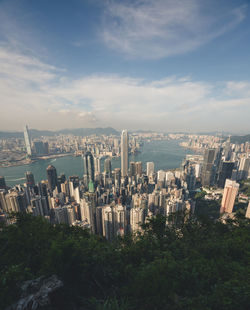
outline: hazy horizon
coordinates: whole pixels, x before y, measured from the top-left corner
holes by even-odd
[[[206,135],[206,134],[210,135],[217,134],[221,134],[226,136],[229,135],[238,135],[240,136],[249,135],[250,133],[249,131],[243,132],[222,131],[187,131],[189,130],[183,131],[177,131],[179,130],[174,131],[154,130],[147,129],[143,129],[137,128],[139,129],[128,129],[128,132],[132,132],[130,133],[137,132],[151,132],[169,134],[198,134],[202,134]],[[109,126],[107,127],[92,127],[72,128],[66,128],[54,129],[54,130],[47,128],[48,129],[29,128],[28,127],[29,131],[41,131],[58,132],[68,130],[68,131],[72,130],[83,129],[105,129],[110,128],[115,130],[120,133],[127,128],[119,129]],[[0,130],[0,132],[13,133],[17,132],[21,134],[24,130],[24,128],[23,128],[19,130]]]
[[[166,132],[228,132],[238,134],[250,133],[249,117],[250,113],[250,41],[249,1],[245,0],[227,0],[205,2],[200,0],[177,1],[167,0],[122,1],[118,0],[107,1],[95,0],[52,1],[2,0],[0,6],[0,131],[22,131],[24,125],[41,130],[60,130],[64,128],[83,128],[112,127],[118,130],[125,128],[132,130],[148,130]]]

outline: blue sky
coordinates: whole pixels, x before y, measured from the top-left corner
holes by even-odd
[[[44,129],[108,126],[117,128],[162,130],[167,131],[228,131],[243,133],[250,131],[250,3],[246,0],[228,1],[220,0],[136,0],[132,1],[104,0],[56,0],[52,1],[2,0],[0,4],[0,130],[21,130],[26,122],[31,128]]]

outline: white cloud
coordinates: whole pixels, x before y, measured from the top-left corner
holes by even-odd
[[[221,83],[221,89],[216,85],[202,81],[196,81],[186,76],[178,77],[172,76],[159,80],[148,81],[141,78],[134,78],[117,75],[96,74],[75,79],[69,78],[66,71],[46,63],[40,59],[38,55],[44,55],[44,50],[29,32],[32,27],[16,22],[15,15],[11,15],[8,10],[2,10],[0,5],[0,35],[5,38],[0,43],[0,130],[21,130],[26,123],[31,127],[39,129],[50,129],[107,126],[113,126],[118,129],[124,128],[133,129],[190,130],[213,130],[220,127],[226,130],[249,128],[250,100],[250,81],[232,81]],[[128,55],[148,58],[163,57],[191,50],[227,31],[244,19],[244,7],[219,11],[215,14],[202,14],[198,0],[174,1],[147,0],[130,2],[112,2],[107,9],[108,22],[104,24],[105,41],[114,48],[118,48]],[[114,22],[116,27],[112,28]]]
[[[182,54],[193,50],[230,30],[240,23],[245,17],[246,6],[231,8],[229,2],[221,8],[218,1],[186,0],[135,0],[133,1],[112,1],[107,3],[102,33],[103,39],[107,46],[130,57],[151,59],[167,57],[173,55]]]
[[[250,82],[248,81],[230,81],[226,83],[226,87],[225,91],[227,95],[232,96],[236,96],[236,97],[240,96],[245,97],[250,97]]]
[[[189,77],[168,77],[164,79],[151,81],[115,75],[99,75],[87,76],[77,79],[71,79],[67,77],[67,73],[45,63],[38,59],[18,51],[11,52],[2,46],[0,50],[0,130],[7,129],[22,129],[23,125],[27,123],[33,128],[50,129],[107,126],[113,126],[118,129],[124,128],[137,129],[186,130],[209,130],[225,125],[228,130],[238,126],[249,127],[249,121],[245,120],[250,111],[250,95],[248,91],[250,82],[225,82],[218,94],[217,85],[193,80]],[[234,117],[235,124],[230,123]],[[233,92],[230,96],[229,89]]]

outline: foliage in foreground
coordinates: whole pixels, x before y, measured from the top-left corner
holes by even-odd
[[[64,282],[64,288],[60,295],[60,309],[195,309],[248,309],[250,302],[250,222],[243,218],[223,224],[219,222],[206,221],[200,222],[193,220],[187,223],[179,221],[178,229],[165,226],[165,218],[158,216],[145,225],[143,234],[135,236],[128,236],[110,243],[100,237],[92,235],[82,229],[63,225],[52,226],[43,219],[26,214],[18,214],[16,224],[3,227],[0,234],[0,310],[17,299],[19,295],[19,286],[22,281],[44,275],[57,274]]]
[[[250,197],[250,181],[248,180],[243,180],[245,181],[240,181],[240,191],[247,196]]]

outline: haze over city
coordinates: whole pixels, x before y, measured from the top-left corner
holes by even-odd
[[[248,133],[250,129],[249,117],[250,113],[249,44],[249,1],[205,1],[191,0],[185,1],[157,0],[135,1],[25,1],[9,0],[0,2],[0,99],[1,105],[0,130],[22,130],[26,123],[30,128],[55,130],[63,128],[104,127],[111,126],[119,130],[125,128],[170,131],[228,131],[238,133]]]

